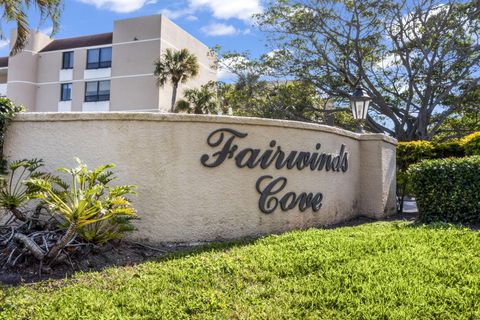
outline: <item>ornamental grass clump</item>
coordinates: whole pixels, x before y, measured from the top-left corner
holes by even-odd
[[[465,158],[455,158],[431,160],[424,161],[411,166],[408,171],[412,182],[412,190],[415,196],[420,213],[420,220],[424,222],[430,222],[439,221],[455,223],[480,223],[480,156],[473,156]]]

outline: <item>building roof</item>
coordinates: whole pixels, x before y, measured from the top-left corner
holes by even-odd
[[[0,57],[0,68],[8,67],[8,59],[10,58],[6,57]]]
[[[78,37],[54,40],[39,52],[46,52],[51,51],[72,49],[76,48],[94,46],[112,44],[113,33],[109,32],[111,33],[106,33],[90,35]]]

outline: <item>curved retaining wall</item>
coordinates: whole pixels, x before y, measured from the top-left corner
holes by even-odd
[[[360,215],[378,218],[395,212],[395,140],[380,134],[357,134],[331,127],[298,122],[237,117],[139,113],[26,113],[18,116],[9,128],[4,153],[9,159],[44,158],[48,170],[75,166],[74,157],[79,157],[91,167],[112,162],[117,164],[118,183],[139,185],[138,196],[133,200],[141,218],[137,223],[138,231],[131,237],[152,242],[191,242],[238,238],[338,223]]]

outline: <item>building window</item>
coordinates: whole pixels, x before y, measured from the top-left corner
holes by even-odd
[[[65,84],[61,84],[61,101],[71,101],[72,95],[72,83],[63,83]]]
[[[98,81],[86,82],[85,91],[85,102],[108,101],[110,100],[110,82],[111,81],[108,80],[104,81]]]
[[[74,52],[72,51],[68,51],[70,52],[63,52],[62,67],[62,69],[73,69],[73,65],[74,59],[73,61],[74,56]]]
[[[87,50],[87,69],[109,68],[111,67],[112,53],[112,49],[113,48],[109,47],[107,48],[91,49]]]

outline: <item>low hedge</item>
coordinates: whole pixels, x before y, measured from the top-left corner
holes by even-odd
[[[453,157],[462,157],[467,156],[480,155],[480,132],[476,132],[459,139],[441,143],[430,141],[422,141],[424,140],[405,142],[399,142],[397,149],[397,165],[400,170],[406,170],[411,165],[427,159],[437,159]]]
[[[459,143],[464,150],[465,154],[468,155],[480,155],[480,132],[476,132],[462,138]]]
[[[480,156],[471,156],[473,157],[427,160],[413,165],[407,170],[412,182],[411,187],[412,191],[415,196],[420,213],[420,221],[427,222],[441,221],[455,223],[480,223]]]
[[[406,195],[412,195],[410,179],[407,171],[410,166],[421,161],[425,160],[452,157],[462,157],[466,155],[462,144],[457,140],[449,142],[439,143],[428,141],[421,141],[401,142],[400,141],[397,147],[397,194],[399,198],[399,212],[403,211],[403,200]]]
[[[399,142],[397,149],[397,164],[400,170],[406,170],[411,165],[419,162],[423,160],[434,159],[438,159],[452,157],[463,157],[467,155],[466,148],[468,145],[466,139],[464,143],[465,138],[460,141],[456,140],[447,142],[439,143],[428,141],[423,141]],[[478,134],[479,142],[480,144],[480,131]],[[475,155],[475,153],[469,153],[469,155]]]

